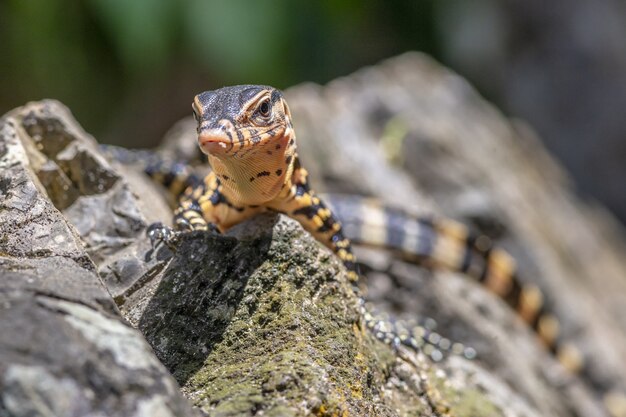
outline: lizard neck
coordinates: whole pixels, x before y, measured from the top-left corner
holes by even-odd
[[[276,198],[284,188],[289,187],[293,169],[296,149],[295,138],[294,134],[287,134],[273,140],[242,149],[235,155],[221,158],[214,155],[209,155],[209,162],[222,186],[222,193],[226,199],[235,205],[240,206],[262,205]]]

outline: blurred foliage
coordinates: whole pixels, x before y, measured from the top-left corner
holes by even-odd
[[[284,88],[302,81],[323,82],[407,50],[422,50],[437,55],[433,26],[435,1],[374,1],[365,3],[355,0],[333,1],[262,0],[258,1],[238,0],[89,0],[82,2],[58,0],[8,0],[0,3],[0,39],[2,62],[0,69],[0,111],[4,112],[27,101],[48,97],[59,99],[71,108],[80,122],[100,139],[135,146],[154,144],[173,122],[188,112],[191,97],[199,91],[236,83],[262,83]]]
[[[462,74],[488,98],[509,113],[529,121],[552,151],[558,155],[573,174],[582,191],[601,198],[626,221],[626,200],[622,179],[626,174],[626,123],[621,110],[626,106],[626,11],[623,0],[536,1],[518,0],[316,0],[0,0],[0,114],[28,101],[49,97],[58,99],[70,107],[81,124],[99,140],[134,147],[155,145],[174,122],[189,113],[191,98],[198,92],[230,84],[261,83],[283,88],[305,81],[323,83],[407,50],[422,50]]]
[[[622,110],[626,103],[626,50],[623,46],[626,33],[626,10],[623,0],[551,0],[383,0],[255,0],[0,0],[0,114],[28,101],[49,97],[58,99],[70,107],[81,124],[101,141],[133,147],[154,146],[173,123],[189,113],[191,98],[199,92],[230,84],[256,83],[285,88],[304,81],[323,83],[407,50],[420,50],[458,71],[499,107],[530,122],[551,150],[557,154],[574,175],[582,191],[600,197],[626,221],[626,195],[623,191],[626,125]]]

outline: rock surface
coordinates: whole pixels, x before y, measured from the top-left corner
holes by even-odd
[[[176,383],[163,367],[140,334],[123,322],[111,297],[96,272],[96,267],[88,255],[76,230],[51,202],[69,210],[81,203],[82,196],[112,188],[119,179],[106,166],[100,156],[90,150],[84,133],[77,131],[66,109],[53,101],[23,107],[0,119],[0,416],[170,416],[193,415],[191,407],[179,393]]]
[[[499,244],[512,252],[519,261],[523,279],[540,284],[563,321],[563,334],[583,349],[589,363],[580,379],[567,374],[542,349],[533,336],[501,302],[459,275],[441,272],[430,273],[384,254],[361,250],[361,257],[368,265],[369,299],[404,318],[432,316],[439,322],[438,331],[446,337],[473,345],[480,355],[470,375],[481,390],[494,391],[502,412],[512,415],[607,415],[604,394],[624,392],[624,337],[623,324],[626,266],[620,257],[624,247],[620,227],[598,207],[578,199],[560,168],[545,152],[527,127],[519,122],[509,122],[483,100],[464,81],[419,54],[407,54],[324,86],[304,85],[285,91],[295,119],[300,153],[317,189],[370,195],[414,213],[444,213],[496,238]],[[196,139],[191,119],[180,123],[167,140],[166,151],[191,158],[188,144]],[[512,391],[520,394],[517,402],[500,392],[499,384],[485,384],[497,374]],[[452,367],[448,362],[435,367],[449,375],[456,375],[463,360],[455,357]],[[614,415],[625,415],[621,400],[609,401]]]
[[[626,224],[626,195],[623,191],[623,179],[626,175],[626,165],[623,160],[626,125],[622,110],[626,105],[626,50],[621,42],[626,36],[626,10],[619,0],[580,0],[574,3],[567,0],[554,0],[548,5],[542,1],[508,0],[497,2],[485,0],[471,3],[452,2],[440,9],[444,13],[438,20],[444,24],[440,29],[444,54],[452,65],[478,83],[481,91],[485,91],[505,106],[509,112],[528,120],[540,134],[543,141],[570,170],[581,192],[601,199]]]
[[[240,225],[223,237],[197,232],[153,249],[143,234],[147,223],[171,218],[162,190],[131,169],[109,163],[63,107],[51,101],[28,105],[3,119],[0,155],[12,171],[1,171],[3,215],[1,293],[25,301],[3,303],[0,344],[0,374],[5,387],[0,395],[0,415],[47,415],[34,407],[51,403],[57,415],[86,415],[90,398],[107,398],[102,407],[124,403],[130,415],[191,415],[174,384],[134,331],[119,322],[112,296],[126,319],[142,333],[192,403],[211,416],[257,415],[508,416],[608,416],[601,394],[624,389],[624,303],[626,266],[620,255],[621,233],[603,212],[578,200],[568,187],[565,177],[526,130],[509,122],[478,97],[466,83],[419,54],[393,59],[322,87],[304,84],[286,92],[295,120],[301,154],[317,188],[372,195],[413,212],[445,213],[493,235],[519,259],[524,276],[542,285],[564,319],[564,333],[582,346],[592,365],[582,377],[568,376],[504,304],[458,274],[426,271],[383,252],[360,250],[368,278],[368,298],[378,307],[408,319],[433,315],[443,336],[472,345],[479,352],[477,361],[454,356],[432,364],[423,353],[391,349],[364,330],[356,298],[338,261],[290,219],[267,214]],[[161,149],[171,155],[193,157],[194,123],[180,122]],[[128,384],[116,391],[81,390],[100,372],[105,383]],[[51,345],[68,338],[73,341],[57,351],[65,359],[69,351],[83,360],[60,362]],[[53,364],[64,363],[88,382],[65,377]],[[33,198],[55,221],[48,221],[29,208]],[[84,340],[96,346],[81,357]],[[613,415],[621,415],[619,401],[611,402]],[[124,374],[135,365],[150,371]],[[35,391],[43,401],[20,397]],[[12,366],[36,362],[35,370]],[[102,345],[112,353],[97,359]],[[25,223],[24,212],[34,218]]]
[[[550,158],[528,127],[518,121],[508,121],[485,101],[462,79],[421,54],[406,54],[321,87],[306,84],[287,91],[303,162],[313,173],[314,186],[333,192],[360,191],[410,211],[443,213],[493,237],[519,260],[521,278],[541,285],[563,322],[563,334],[583,349],[589,361],[582,378],[588,386],[569,390],[562,387],[552,393],[554,402],[571,407],[563,416],[576,411],[581,415],[593,415],[584,406],[602,415],[600,403],[582,401],[581,391],[600,396],[607,391],[626,392],[626,262],[623,230],[613,218],[595,204],[578,198],[560,167]],[[548,361],[537,358],[527,350],[528,337],[516,334],[515,327],[490,297],[472,286],[440,273],[426,279],[416,280],[417,273],[392,260],[381,266],[385,274],[372,274],[370,298],[384,303],[403,316],[418,314],[434,316],[440,323],[439,332],[477,347],[481,363],[508,377],[507,381],[525,396],[540,387],[523,375],[512,376],[522,367],[540,374],[551,368]],[[552,390],[562,384],[539,375]],[[543,415],[562,415],[552,410]],[[617,411],[626,415],[622,404]]]

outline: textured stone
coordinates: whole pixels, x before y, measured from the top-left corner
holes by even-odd
[[[626,267],[622,229],[605,211],[578,198],[562,169],[551,158],[525,124],[509,121],[485,101],[462,79],[421,54],[406,54],[334,81],[324,87],[307,84],[287,90],[303,162],[312,173],[314,187],[331,192],[352,192],[356,189],[410,212],[444,214],[494,237],[499,245],[510,251],[519,262],[522,280],[535,282],[545,290],[550,305],[563,321],[562,334],[582,349],[589,361],[581,380],[564,377],[548,356],[543,354],[530,333],[521,328],[501,302],[466,280],[436,271],[429,280],[415,268],[380,271],[391,275],[392,287],[385,293],[373,292],[375,302],[390,306],[403,317],[432,316],[440,323],[437,331],[448,337],[476,346],[481,362],[496,373],[507,372],[509,384],[539,407],[542,415],[570,415],[575,409],[579,415],[605,415],[598,397],[608,390],[625,393],[626,321]],[[560,388],[566,379],[566,390]]]
[[[325,415],[437,415],[441,410],[449,409],[459,416],[502,415],[490,396],[472,387],[467,379],[454,386],[448,386],[444,372],[440,374],[421,356],[404,350],[400,357],[389,346],[375,340],[372,334],[364,329],[356,298],[337,259],[323,248],[294,221],[285,217],[267,214],[237,226],[225,236],[214,236],[200,232],[183,236],[176,245],[173,259],[166,268],[147,284],[129,296],[122,308],[123,314],[143,332],[159,357],[173,373],[190,399],[211,416],[230,416],[255,414],[289,416],[316,414]]]
[[[0,119],[0,416],[168,416],[195,415],[190,406],[180,394],[176,383],[163,367],[139,332],[124,324],[110,295],[96,273],[96,267],[86,252],[76,230],[48,199],[47,191],[62,193],[62,187],[45,188],[34,169],[50,167],[45,155],[62,154],[64,146],[71,146],[73,141],[88,141],[78,133],[71,138],[61,120],[68,121],[68,111],[54,101],[20,108]],[[54,128],[46,129],[32,124],[39,108]],[[69,194],[86,188],[74,182],[75,176],[63,171],[73,184],[65,191]],[[36,139],[26,132],[25,119],[31,128],[37,126]],[[60,198],[64,205],[69,204],[72,198]],[[94,176],[92,184],[100,183]]]
[[[541,284],[564,321],[563,333],[580,344],[591,359],[591,370],[580,377],[568,375],[503,303],[459,274],[427,271],[386,254],[359,253],[368,265],[372,305],[403,318],[435,316],[440,336],[470,344],[479,352],[476,362],[452,355],[435,364],[425,354],[387,347],[364,329],[356,298],[337,259],[290,219],[275,215],[258,216],[222,236],[199,232],[182,235],[168,246],[151,247],[142,231],[147,223],[171,218],[161,192],[135,172],[108,163],[61,106],[47,102],[24,107],[26,126],[3,120],[0,133],[24,135],[24,148],[0,140],[0,167],[10,169],[0,179],[4,212],[0,211],[3,250],[0,335],[0,362],[0,415],[37,415],[35,410],[81,415],[100,398],[101,415],[118,415],[114,405],[121,395],[131,400],[123,415],[190,415],[175,393],[176,387],[134,332],[117,321],[112,303],[93,272],[99,270],[127,320],[142,333],[193,403],[210,416],[262,415],[501,416],[609,416],[598,395],[607,389],[619,391],[624,380],[624,328],[615,317],[623,317],[624,263],[615,247],[621,235],[609,226],[602,235],[593,229],[611,224],[610,219],[577,199],[568,187],[565,175],[525,130],[511,124],[477,96],[465,82],[419,54],[406,55],[321,87],[305,85],[287,91],[303,158],[317,189],[367,193],[412,212],[446,213],[494,236],[519,259],[524,278]],[[185,120],[172,132],[162,151],[194,159],[192,124]],[[69,226],[44,195],[69,180],[74,190],[55,199],[75,226]],[[41,184],[30,170],[19,170],[30,159],[35,170],[51,172],[58,178]],[[68,287],[66,292],[42,278],[40,261]],[[60,356],[68,372],[51,372],[49,364]],[[74,231],[80,231],[92,257],[87,256]],[[101,386],[84,376],[97,374]],[[118,386],[115,395],[101,387]]]

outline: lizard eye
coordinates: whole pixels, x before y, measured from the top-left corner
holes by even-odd
[[[271,110],[269,100],[264,100],[260,105],[258,109],[260,115],[264,117],[268,117],[270,116],[270,112]]]

